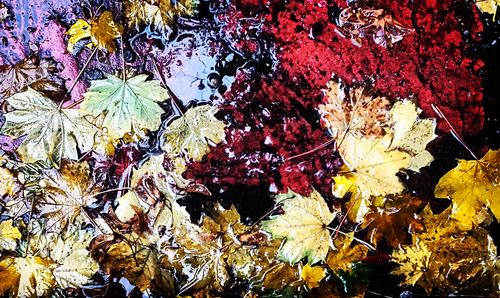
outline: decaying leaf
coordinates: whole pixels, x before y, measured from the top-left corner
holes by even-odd
[[[286,194],[283,194],[276,197],[276,202],[282,206],[284,214],[272,216],[270,220],[263,221],[261,224],[261,229],[270,233],[274,239],[285,239],[279,251],[279,258],[294,264],[306,257],[309,264],[313,264],[326,259],[329,248],[334,246],[327,226],[335,219],[336,212],[331,213],[328,206],[319,193],[315,190],[309,197],[304,197],[291,191]]]
[[[335,76],[328,84],[328,90],[326,91],[327,103],[318,107],[319,112],[323,122],[332,134],[332,136],[340,142],[346,134],[352,134],[358,137],[365,136],[380,136],[385,134],[384,128],[387,127],[387,122],[389,118],[389,111],[391,103],[386,97],[380,96],[376,96],[364,87],[357,87],[349,88],[339,77]]]
[[[362,39],[371,36],[376,44],[384,47],[388,47],[402,40],[402,38],[415,30],[406,27],[394,19],[385,9],[374,9],[370,7],[357,7],[357,3],[351,6],[341,11],[338,21],[339,25],[336,30],[342,37],[350,38],[353,44],[357,46],[362,46]]]
[[[17,245],[17,241],[21,239],[21,234],[18,228],[14,226],[13,225],[13,221],[11,220],[5,220],[0,223],[0,251],[12,251],[16,249]]]
[[[434,195],[438,198],[450,198],[453,204],[452,217],[458,220],[465,225],[471,227],[480,223],[476,215],[485,207],[490,209],[497,220],[500,220],[500,181],[500,150],[490,150],[479,160],[458,160],[458,166],[451,170],[440,179],[435,189]]]
[[[479,283],[485,286],[494,286],[494,281],[498,266],[497,250],[491,238],[485,229],[479,228],[469,231],[464,230],[460,222],[450,217],[452,211],[450,207],[440,215],[433,215],[428,206],[422,214],[427,231],[422,233],[414,233],[413,238],[413,245],[404,245],[392,254],[393,259],[399,266],[392,274],[404,275],[405,279],[401,284],[408,285],[420,284],[429,294],[434,287],[447,291],[457,291],[466,289]]]
[[[166,129],[164,133],[165,142],[163,148],[168,154],[185,154],[187,158],[191,159],[195,161],[200,161],[210,150],[209,142],[214,144],[218,144],[223,140],[225,124],[214,116],[217,110],[209,105],[202,105],[190,109],[181,117],[173,121]]]
[[[118,139],[135,130],[146,129],[153,131],[157,129],[161,123],[161,116],[164,112],[157,102],[163,101],[169,98],[167,90],[160,86],[160,82],[155,80],[146,81],[148,75],[140,75],[124,80],[108,73],[107,79],[92,81],[89,91],[84,94],[85,99],[81,105],[81,109],[95,117],[97,117],[106,112],[102,125],[113,139]]]
[[[500,6],[500,0],[477,0],[475,2],[477,6],[482,13],[486,13],[494,15],[493,16],[493,21],[495,21],[497,8]]]
[[[62,94],[64,91],[64,81],[54,73],[59,72],[54,62],[48,59],[37,59],[33,57],[28,57],[14,65],[0,65],[0,76],[2,79],[0,83],[0,100],[2,100],[13,95],[18,92],[22,91],[27,87],[29,87],[40,92],[50,95]]]
[[[149,29],[152,32],[164,34],[168,31],[171,31],[177,16],[192,16],[196,11],[199,1],[195,0],[181,0],[177,1],[163,0],[128,0],[124,2],[125,12],[125,16],[130,27],[137,29],[142,25],[146,25]]]
[[[27,163],[39,161],[49,161],[56,165],[60,164],[63,158],[75,160],[79,159],[79,152],[84,153],[92,149],[94,137],[98,129],[85,119],[82,111],[74,109],[66,109],[60,108],[52,101],[38,92],[28,87],[27,91],[15,94],[5,100],[15,110],[4,114],[6,121],[1,131],[6,134],[16,137],[27,136],[17,151],[21,154],[22,160]]]
[[[86,21],[82,19],[78,19],[71,27],[66,34],[70,36],[68,43],[68,51],[72,54],[75,44],[82,40],[90,37],[91,43],[87,44],[88,48],[92,45],[101,49],[105,49],[109,52],[113,52],[116,51],[115,39],[124,35],[124,29],[121,24],[114,22],[112,13],[108,11],[104,11],[97,19],[92,20],[90,24]]]
[[[309,289],[315,288],[320,286],[319,285],[320,281],[326,276],[326,272],[325,269],[320,266],[312,266],[309,264],[307,264],[301,268],[301,278],[306,284]]]

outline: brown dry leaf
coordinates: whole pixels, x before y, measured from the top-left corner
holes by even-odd
[[[64,93],[65,89],[65,84],[63,79],[54,74],[58,72],[58,70],[55,63],[49,59],[38,59],[34,57],[28,57],[14,65],[0,65],[0,76],[2,79],[0,82],[0,101],[13,95],[18,92],[23,91],[26,87],[30,87],[35,90],[46,94],[47,95],[60,95]]]
[[[104,11],[98,18],[92,20],[90,24],[86,20],[78,19],[70,28],[66,34],[70,36],[68,43],[68,50],[71,54],[76,43],[83,39],[90,38],[92,44],[87,44],[88,47],[92,45],[101,49],[105,49],[109,52],[115,52],[116,50],[115,39],[122,37],[124,33],[124,27],[120,24],[113,21],[113,14],[109,11]]]
[[[458,166],[446,173],[439,181],[435,189],[434,194],[437,198],[451,198],[453,208],[451,216],[470,228],[481,223],[478,219],[477,214],[484,208],[489,208],[497,220],[500,220],[500,150],[490,150],[479,160],[458,160]]]
[[[362,87],[355,87],[349,88],[339,77],[335,76],[328,84],[328,88],[326,95],[328,102],[324,105],[320,105],[318,109],[323,122],[335,138],[340,142],[346,134],[351,134],[357,137],[365,136],[369,137],[380,136],[384,135],[387,124],[391,102],[385,97],[379,96],[375,96],[369,91]]]

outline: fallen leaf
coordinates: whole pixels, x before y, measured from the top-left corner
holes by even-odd
[[[20,185],[18,181],[12,174],[9,170],[2,167],[0,167],[0,195],[1,197],[6,196],[13,196],[19,192],[20,190]]]
[[[84,94],[85,99],[81,105],[81,109],[95,117],[97,117],[106,112],[102,125],[113,139],[118,139],[135,130],[146,129],[153,131],[157,129],[161,123],[161,116],[164,112],[157,102],[163,101],[169,98],[167,90],[160,86],[160,82],[155,80],[146,81],[148,75],[139,75],[126,80],[121,79],[113,75],[108,74],[106,79],[92,81],[89,91]]]
[[[149,29],[149,31],[157,33],[164,34],[172,30],[176,16],[182,16],[186,17],[195,15],[199,1],[195,0],[180,0],[175,2],[168,0],[151,0],[147,1],[143,0],[128,0],[124,2],[125,12],[125,16],[130,27],[134,27],[137,31],[141,25],[146,25]]]
[[[335,249],[330,250],[328,254],[326,259],[326,263],[330,269],[335,273],[333,274],[338,274],[341,272],[350,272],[353,268],[353,264],[361,261],[367,257],[368,252],[368,248],[364,245],[358,244],[353,245],[354,233],[348,233],[349,236],[341,235],[337,236],[334,240],[334,245]]]
[[[28,257],[8,258],[5,259],[0,262],[0,286],[0,295],[14,297],[40,297],[47,296],[53,291],[55,284],[55,280],[48,268],[53,265],[51,260],[42,258],[29,256]]]
[[[13,221],[11,220],[5,220],[0,223],[0,250],[12,251],[16,249],[17,245],[17,241],[19,241],[20,240],[22,235],[17,227],[13,226]]]
[[[58,70],[55,63],[49,59],[39,59],[32,57],[28,57],[14,65],[0,65],[0,77],[3,79],[0,83],[0,100],[2,100],[13,95],[18,92],[22,91],[28,87],[48,95],[60,95],[64,93],[65,87],[64,80],[54,74],[58,72]]]
[[[385,97],[381,96],[375,96],[368,90],[363,87],[348,87],[339,77],[335,76],[328,84],[328,90],[326,91],[327,103],[318,107],[321,119],[325,125],[336,139],[340,142],[346,134],[354,134],[356,137],[367,136],[371,137],[384,135],[389,117],[389,111],[391,102]]]
[[[284,243],[280,248],[278,257],[293,264],[298,262],[305,257],[310,265],[326,259],[329,248],[334,246],[327,226],[335,219],[336,212],[330,212],[329,207],[317,191],[312,192],[311,196],[305,197],[290,191],[286,194],[283,194],[276,197],[276,202],[282,206],[284,214],[272,216],[270,220],[266,220],[261,223],[261,229],[271,234],[273,238],[280,239],[284,239]]]
[[[210,150],[209,142],[216,144],[220,143],[224,137],[224,132],[225,124],[214,116],[217,110],[209,105],[202,105],[190,109],[182,116],[178,119],[174,120],[166,129],[164,133],[165,142],[162,148],[169,154],[185,154],[186,157],[195,161],[200,161]]]
[[[59,108],[56,104],[46,97],[31,88],[24,92],[18,93],[6,99],[9,105],[15,110],[4,114],[6,121],[1,130],[4,133],[16,137],[27,136],[18,150],[24,163],[29,163],[39,161],[49,161],[58,166],[63,158],[75,160],[79,159],[79,152],[84,153],[92,149],[94,137],[98,129],[85,119],[81,110]]]
[[[366,138],[356,138],[351,134],[347,134],[343,140],[338,149],[346,165],[356,177],[356,183],[363,196],[367,198],[371,196],[383,196],[389,194],[397,194],[404,191],[405,187],[396,175],[400,170],[405,169],[411,164],[411,157],[408,153],[398,150],[390,150],[392,136],[386,135],[381,138],[370,139]]]
[[[301,268],[301,279],[304,280],[308,288],[310,289],[318,287],[321,280],[326,276],[326,272],[325,269],[320,266],[312,266],[309,264],[307,264]]]
[[[475,1],[475,3],[481,12],[484,13],[492,14],[493,16],[493,21],[495,21],[497,8],[500,6],[500,0],[477,0],[479,1]]]
[[[500,150],[490,150],[479,160],[458,160],[458,166],[446,173],[439,181],[435,189],[434,194],[437,198],[450,198],[453,206],[451,217],[457,219],[463,224],[470,227],[480,224],[476,215],[485,207],[489,208],[497,220],[500,220],[500,189]]]
[[[79,41],[90,37],[91,43],[87,44],[87,47],[95,46],[101,49],[105,49],[109,52],[115,52],[116,50],[115,39],[122,37],[124,33],[124,27],[120,24],[113,21],[113,14],[109,11],[104,11],[100,16],[93,20],[92,20],[90,24],[86,21],[82,19],[78,19],[70,28],[66,33],[69,37],[68,44],[68,51],[73,54],[74,47]]]

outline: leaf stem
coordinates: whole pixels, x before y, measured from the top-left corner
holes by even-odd
[[[95,55],[98,49],[97,47],[94,47],[94,49],[86,62],[83,67],[79,72],[76,78],[68,89],[64,96],[63,96],[61,101],[59,104],[58,109],[61,109],[66,97],[70,94],[78,82],[86,68],[87,68],[89,64]],[[82,100],[80,100],[70,105],[68,108],[74,107],[76,105],[82,102]]]
[[[460,136],[451,124],[447,118],[444,114],[439,108],[439,107],[434,104],[431,104],[431,106],[438,116],[443,119],[450,128],[451,133],[460,144],[470,153],[475,160],[478,160],[477,156],[473,153],[473,151],[469,148],[465,142]]]

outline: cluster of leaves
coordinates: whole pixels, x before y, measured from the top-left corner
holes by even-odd
[[[0,131],[16,144],[0,152],[0,188],[2,217],[0,224],[0,294],[20,297],[63,296],[76,289],[82,294],[95,290],[93,283],[101,276],[126,279],[142,293],[159,296],[190,295],[205,297],[231,291],[235,295],[285,294],[317,288],[333,295],[362,295],[368,283],[365,259],[385,238],[397,267],[392,273],[404,276],[403,285],[420,285],[429,293],[435,288],[450,291],[462,290],[479,284],[491,287],[499,282],[497,251],[485,226],[500,216],[499,203],[500,151],[490,151],[480,159],[459,161],[458,166],[442,177],[435,189],[435,197],[451,200],[451,207],[435,215],[425,201],[410,194],[397,175],[400,171],[417,171],[431,164],[433,157],[425,147],[436,138],[434,120],[419,118],[420,110],[411,100],[394,101],[360,86],[348,86],[335,76],[325,91],[327,102],[317,108],[345,164],[334,179],[333,193],[341,204],[328,204],[316,190],[306,196],[291,191],[275,196],[275,207],[260,221],[251,226],[243,224],[236,209],[212,203],[200,220],[194,220],[180,201],[191,192],[210,196],[208,188],[182,176],[188,163],[202,160],[212,146],[224,141],[226,125],[216,118],[217,108],[209,105],[194,106],[185,112],[162,81],[150,79],[146,73],[127,76],[125,66],[121,75],[107,74],[105,79],[93,80],[80,102],[66,103],[65,82],[57,76],[58,68],[49,60],[29,57],[14,65],[0,68],[0,77],[10,78],[0,83],[0,98],[6,106],[5,121]],[[127,28],[137,30],[143,26],[163,35],[177,17],[192,15],[197,5],[195,1],[149,1],[129,0],[124,2]],[[124,42],[125,27],[115,21],[111,12],[105,11],[90,21],[78,19],[68,31],[68,51],[72,53],[79,43],[107,53],[117,52]],[[87,156],[111,158],[128,139],[140,139],[149,134],[157,134],[161,140],[159,149],[127,168],[131,175],[123,175],[115,188],[103,182],[92,172],[97,169]],[[166,103],[177,107],[180,116],[169,123],[162,120]]]

